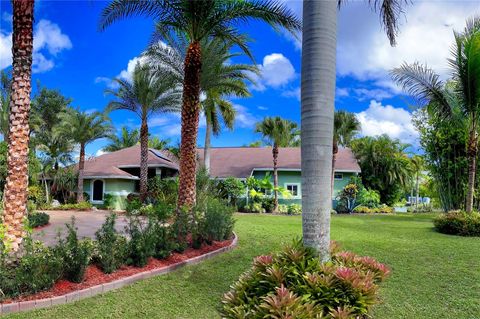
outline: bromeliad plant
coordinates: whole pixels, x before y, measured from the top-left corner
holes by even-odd
[[[251,269],[242,275],[239,279],[223,297],[221,315],[225,318],[356,318],[367,316],[371,307],[377,303],[378,284],[388,277],[390,270],[384,265],[370,257],[361,257],[349,252],[340,252],[337,247],[333,249],[331,262],[322,263],[313,249],[306,247],[299,241],[294,241],[292,245],[288,245],[276,254],[266,255],[255,258]]]

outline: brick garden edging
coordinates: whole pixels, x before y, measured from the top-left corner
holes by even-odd
[[[229,251],[236,247],[238,242],[238,237],[234,232],[234,238],[229,246],[223,247],[199,256],[164,267],[139,273],[110,282],[94,286],[81,290],[76,291],[60,296],[42,299],[17,302],[5,304],[0,304],[0,315],[45,308],[57,305],[60,305],[70,303],[124,287],[141,280],[165,274],[188,265],[193,265],[222,253]]]

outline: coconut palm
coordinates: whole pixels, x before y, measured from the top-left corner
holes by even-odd
[[[334,126],[332,155],[332,166],[331,185],[332,193],[333,195],[334,177],[334,170],[336,162],[336,157],[338,153],[338,146],[347,147],[350,143],[356,134],[358,134],[361,128],[360,122],[358,120],[355,114],[344,110],[335,111],[334,116]]]
[[[335,90],[337,14],[338,6],[344,1],[332,0],[325,1],[304,1],[303,14],[302,69],[301,100],[302,110],[301,114],[302,154],[302,219],[304,244],[317,250],[322,261],[329,260],[330,231],[331,193],[327,190],[331,188],[331,168]],[[405,0],[367,0],[380,13],[381,19],[391,43],[394,44],[398,28],[397,20],[402,10],[402,5],[408,2]]]
[[[23,221],[27,208],[28,164],[29,125],[28,121],[29,115],[31,87],[31,73],[33,41],[34,0],[12,0],[13,14],[13,26],[12,45],[13,61],[10,105],[7,165],[8,169],[4,194],[4,208],[3,219],[7,229],[5,240],[11,243],[12,252],[16,252],[20,246],[25,233],[23,225]]]
[[[196,200],[196,153],[200,106],[200,76],[203,63],[201,41],[214,37],[229,41],[241,48],[247,55],[252,56],[246,43],[247,39],[238,29],[238,25],[243,24],[249,20],[258,20],[266,22],[276,28],[283,27],[290,31],[300,30],[301,21],[282,3],[275,1],[227,1],[211,0],[197,1],[183,0],[161,1],[140,1],[118,0],[112,2],[103,10],[99,28],[104,29],[115,21],[129,16],[138,15],[153,17],[156,22],[156,39],[163,39],[170,43],[176,35],[183,34],[188,41],[188,47],[184,61],[184,69],[180,167],[178,206],[193,206]]]
[[[142,201],[146,198],[147,192],[148,168],[148,120],[155,114],[180,111],[181,88],[176,79],[172,76],[170,71],[164,69],[161,74],[158,69],[154,75],[151,69],[147,64],[137,64],[134,70],[131,81],[118,78],[114,81],[118,84],[119,88],[115,90],[109,90],[106,92],[113,95],[116,99],[108,104],[108,111],[121,110],[127,110],[135,113],[141,119],[140,138],[141,153],[140,162],[140,197]]]
[[[69,139],[80,147],[78,170],[77,195],[77,202],[79,203],[83,201],[83,177],[85,161],[85,146],[98,139],[107,137],[111,134],[112,128],[110,120],[105,114],[98,112],[88,113],[73,109],[69,109],[66,113],[61,114],[60,119],[62,123],[58,128],[57,134],[61,135]]]
[[[257,123],[255,131],[262,134],[263,139],[267,144],[272,146],[273,164],[274,190],[274,211],[278,211],[278,174],[277,167],[278,163],[279,147],[287,147],[292,145],[295,141],[297,134],[297,124],[288,120],[277,117],[267,117],[261,122]]]
[[[413,64],[405,64],[392,70],[393,79],[409,94],[416,98],[419,104],[427,106],[448,121],[459,123],[466,118],[468,122],[468,137],[467,147],[468,169],[468,186],[466,200],[466,211],[471,212],[473,208],[478,151],[478,137],[480,130],[480,18],[476,17],[467,21],[464,31],[454,33],[455,40],[452,52],[452,56],[449,60],[452,76],[451,82],[447,85],[441,80],[438,74],[427,66],[417,62]],[[459,114],[454,110],[461,110]]]
[[[139,141],[139,130],[135,129],[129,130],[126,126],[122,126],[121,132],[119,136],[113,134],[107,138],[111,141],[107,146],[102,149],[107,152],[112,152],[116,151],[136,145]]]

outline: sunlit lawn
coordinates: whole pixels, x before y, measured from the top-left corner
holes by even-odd
[[[334,216],[332,222],[332,236],[346,248],[359,254],[373,256],[393,268],[393,274],[382,286],[380,294],[381,304],[376,307],[373,314],[375,318],[480,318],[480,238],[464,238],[439,234],[432,230],[431,216],[398,215],[394,216]],[[248,268],[254,256],[278,249],[281,243],[301,234],[301,217],[257,215],[238,215],[236,230],[240,239],[239,246],[236,250],[195,266],[188,267],[167,275],[140,282],[126,288],[72,304],[39,311],[14,315],[6,318],[218,318],[217,309],[221,296],[238,276]]]

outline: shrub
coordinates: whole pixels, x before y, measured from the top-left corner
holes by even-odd
[[[64,271],[63,275],[65,279],[77,283],[82,282],[85,276],[85,273],[91,259],[94,248],[93,242],[89,239],[79,240],[77,234],[77,230],[75,226],[75,220],[72,216],[72,220],[70,224],[66,224],[67,230],[67,236],[65,239],[59,238],[59,243],[55,248],[63,259]]]
[[[104,202],[103,207],[109,210],[121,210],[125,208],[126,206],[126,200],[124,196],[108,194],[104,194]]]
[[[155,203],[156,202],[162,202],[171,205],[175,205],[177,200],[178,192],[178,179],[162,179],[158,176],[148,180],[148,196],[150,201]]]
[[[28,223],[29,227],[34,228],[35,228],[47,225],[49,222],[50,217],[48,214],[41,212],[32,212],[27,214]]]
[[[84,201],[84,202],[68,204],[63,204],[56,207],[52,207],[51,205],[46,206],[41,205],[42,209],[66,210],[74,210],[87,211],[92,209],[93,205],[89,202]]]
[[[464,236],[480,236],[480,213],[478,212],[467,213],[463,211],[451,211],[451,212],[437,216],[434,220],[434,225],[436,230],[441,233],[448,234]]]
[[[184,207],[180,209],[177,209],[176,213],[175,220],[172,226],[172,229],[175,239],[177,245],[175,250],[178,252],[182,252],[186,249],[188,245],[187,240],[187,236],[191,230],[191,216],[190,211]]]
[[[115,271],[126,262],[127,242],[126,238],[118,234],[116,230],[115,230],[116,214],[110,214],[102,226],[96,233],[97,244],[95,256],[100,267],[104,273],[111,273]]]
[[[266,211],[261,202],[250,202],[249,204],[245,205],[244,210],[248,213],[265,213]]]
[[[45,194],[44,189],[40,186],[34,185],[32,185],[28,187],[28,200],[31,201],[37,205],[39,205],[45,203],[46,199],[45,198]]]
[[[288,212],[288,206],[284,204],[279,204],[278,209],[278,213],[283,214],[287,214]]]
[[[167,204],[159,203],[154,206],[153,213],[149,215],[149,221],[154,250],[152,256],[158,259],[162,259],[166,258],[170,255],[173,250],[177,249],[177,244],[175,240],[175,235],[173,229],[173,227],[168,225],[168,221],[171,217],[172,213],[174,210],[174,206]]]
[[[138,216],[129,216],[128,220],[128,224],[125,228],[130,238],[127,245],[127,264],[129,264],[138,267],[142,267],[146,265],[148,261],[148,259],[154,255],[155,244],[150,223],[143,222]]]
[[[127,196],[126,209],[127,213],[130,213],[134,211],[139,209],[142,205],[138,196],[139,195],[134,194],[130,194]]]
[[[274,209],[275,204],[274,199],[273,197],[265,197],[261,198],[261,204],[263,209],[268,213],[272,213]]]
[[[214,198],[209,198],[206,203],[206,207],[203,210],[200,223],[201,225],[201,235],[209,244],[213,241],[222,241],[230,238],[232,234],[235,221],[233,217],[234,209],[230,206],[218,199]]]
[[[303,246],[299,240],[275,254],[262,256],[255,258],[251,269],[242,275],[229,292],[223,296],[221,314],[225,318],[355,318],[366,317],[370,309],[377,301],[376,295],[379,283],[388,276],[389,270],[386,266],[369,257],[360,257],[350,253],[334,253],[331,262],[322,264],[314,250]]]
[[[291,215],[300,215],[302,212],[302,206],[299,204],[290,204],[288,207],[288,214]]]
[[[373,190],[369,190],[365,188],[362,188],[359,193],[357,199],[357,201],[360,205],[365,206],[369,208],[374,208],[379,206],[380,204],[380,195],[377,191]]]
[[[354,210],[355,213],[366,214],[390,214],[394,212],[394,209],[395,208],[384,205],[379,206],[381,207],[371,208],[364,206],[357,206]]]
[[[227,200],[229,204],[236,204],[237,200],[240,196],[244,195],[246,190],[245,185],[240,179],[233,177],[228,177],[228,178],[221,180],[216,181],[216,187],[221,198]]]

